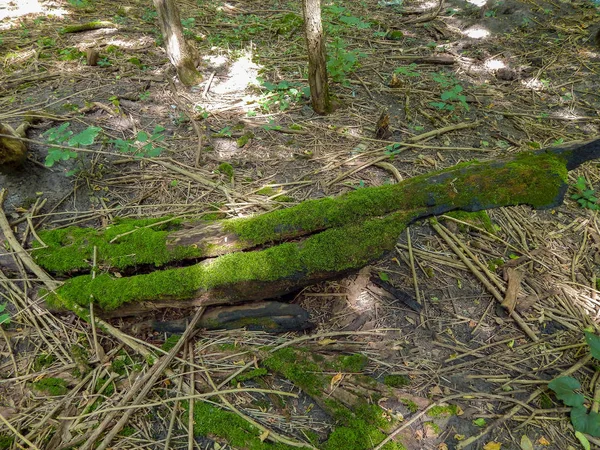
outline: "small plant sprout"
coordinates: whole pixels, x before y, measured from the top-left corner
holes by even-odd
[[[571,195],[571,199],[575,200],[579,203],[581,207],[592,210],[599,210],[600,206],[597,204],[598,200],[594,189],[588,189],[586,181],[584,177],[580,176],[574,186],[576,193]]]

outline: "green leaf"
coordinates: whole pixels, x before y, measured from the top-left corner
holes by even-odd
[[[479,427],[483,427],[487,424],[486,423],[485,419],[481,418],[480,418],[473,420],[473,424]]]
[[[446,103],[442,102],[430,102],[429,104],[434,107],[440,109],[444,109],[446,105]]]
[[[583,406],[577,406],[572,408],[571,413],[571,421],[575,430],[588,434],[595,437],[600,437],[600,414],[596,413],[592,411],[588,413],[586,408]]]
[[[137,135],[136,140],[142,143],[147,142],[149,136],[148,135],[145,131],[139,131]]]
[[[591,450],[590,442],[589,441],[585,435],[579,431],[576,431],[575,434],[576,437],[579,441],[585,450]]]
[[[588,331],[584,331],[586,343],[589,345],[592,356],[598,360],[600,360],[600,337],[595,334]]]
[[[10,323],[10,318],[9,314],[0,314],[0,325],[2,324],[6,324]]]
[[[51,143],[62,143],[68,140],[73,133],[72,131],[66,129],[70,126],[70,122],[66,122],[59,126],[60,127],[55,127],[48,130],[43,134],[47,139]]]
[[[113,145],[114,144],[118,151],[125,153],[130,152],[134,152],[135,148],[130,141],[128,141],[121,139],[117,139],[112,141]]]
[[[163,149],[159,147],[153,147],[146,152],[146,157],[158,157],[162,153]]]
[[[161,133],[161,132],[165,131],[165,127],[164,127],[160,125],[156,125],[153,131],[153,134]]]
[[[383,272],[379,272],[379,278],[383,281],[389,282],[389,275],[387,273]]]
[[[71,146],[76,146],[80,145],[85,146],[93,144],[95,139],[99,133],[99,132],[103,130],[99,127],[93,127],[91,126],[86,129],[71,138],[67,143]]]
[[[578,380],[572,377],[566,376],[568,377],[560,377],[553,380],[548,384],[549,388],[554,391],[558,399],[568,406],[578,407],[583,406],[585,398],[582,394],[575,393],[574,391],[581,388],[581,386]]]
[[[5,309],[6,308],[6,304],[0,304],[0,313],[2,313]]]

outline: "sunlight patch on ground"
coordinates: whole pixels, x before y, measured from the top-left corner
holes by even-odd
[[[490,32],[486,29],[480,26],[475,25],[477,26],[474,26],[464,30],[462,33],[468,37],[475,39],[480,39],[487,38],[490,34]]]
[[[503,61],[496,59],[489,59],[484,62],[484,67],[489,71],[494,71],[506,67],[505,63]]]
[[[214,84],[211,88],[211,92],[217,94],[225,94],[243,91],[249,87],[258,84],[258,80],[257,79],[259,66],[252,62],[250,56],[244,56],[233,62],[229,68],[227,76],[221,81]]]
[[[130,39],[114,38],[107,41],[107,46],[113,45],[118,47],[122,49],[135,50],[140,48],[140,46],[149,46],[154,44],[154,39],[149,36],[141,36],[137,39]]]
[[[524,86],[530,89],[535,90],[542,90],[544,89],[544,85],[539,79],[535,78],[531,78],[529,79],[523,80],[521,81]]]
[[[487,0],[467,0],[467,3],[473,4],[473,5],[478,7],[482,7],[486,4]]]
[[[38,14],[51,15],[61,17],[67,14],[67,11],[61,8],[53,7],[49,7],[46,1],[44,5],[40,0],[20,0],[16,1],[12,0],[0,0],[0,21],[8,18],[13,19],[30,14]],[[5,24],[0,24],[0,29],[5,29],[10,28],[11,24],[7,23]]]
[[[260,85],[258,74],[261,67],[253,62],[250,52],[232,61],[225,55],[217,55],[207,56],[203,58],[208,69],[214,73],[214,77],[208,77],[206,81],[196,88],[201,92],[206,88],[206,83],[210,82],[207,94],[207,102],[201,101],[195,104],[195,109],[207,111],[240,109],[246,112],[258,108],[258,102],[263,96],[254,88]]]

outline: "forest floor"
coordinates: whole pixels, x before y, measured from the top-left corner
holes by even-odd
[[[36,229],[82,225],[102,228],[118,217],[239,217],[291,206],[302,201],[395,182],[464,161],[495,159],[520,152],[600,137],[600,49],[592,37],[600,21],[600,9],[590,1],[458,1],[428,2],[372,0],[322,3],[328,46],[330,83],[337,109],[328,116],[315,116],[306,97],[307,65],[299,1],[178,2],[186,36],[194,47],[204,82],[189,89],[179,84],[165,54],[152,3],[133,0],[123,3],[84,0],[0,2],[0,121],[18,127],[29,110],[45,117],[28,132],[29,157],[22,171],[0,175],[0,187],[8,189],[3,208],[18,239],[28,248]],[[248,331],[199,331],[165,378],[154,379],[147,394],[133,400],[137,409],[110,442],[112,448],[280,449],[290,446],[269,443],[275,435],[327,449],[378,448],[362,435],[344,445],[326,439],[344,420],[329,417],[296,383],[263,369],[264,346],[283,346],[328,358],[362,354],[360,366],[331,369],[326,399],[360,372],[390,387],[397,399],[373,398],[399,431],[396,438],[406,449],[457,449],[479,436],[467,449],[580,449],[566,408],[545,386],[566,370],[579,380],[588,399],[598,395],[598,374],[582,335],[584,328],[596,329],[600,306],[595,287],[600,261],[600,228],[596,211],[582,207],[570,196],[579,192],[573,186],[563,205],[543,212],[522,206],[488,211],[490,221],[474,222],[468,216],[440,217],[441,229],[425,221],[410,226],[393,253],[359,274],[303,289],[290,299],[310,312],[315,328],[305,334],[274,335]],[[0,272],[0,304],[6,303],[11,322],[0,326],[0,448],[82,448],[94,429],[111,423],[113,409],[130,403],[122,398],[151,367],[140,348],[156,352],[167,336],[156,332],[133,333],[130,319],[110,321],[136,342],[98,331],[72,315],[49,315],[36,295],[41,282],[24,270],[4,268]],[[185,411],[192,393],[232,389],[219,400],[232,415],[191,418]],[[424,309],[417,313],[372,284],[368,272],[385,279],[417,300]],[[499,306],[510,282],[516,287],[516,308],[538,340],[534,340]],[[570,184],[583,183],[590,189],[600,186],[598,162],[590,162],[570,174]],[[96,140],[76,152],[49,148],[92,133]],[[65,33],[64,26],[100,21],[93,30]],[[86,49],[99,51],[98,66],[86,65]],[[593,448],[600,448],[600,439],[588,436]],[[211,186],[226,185],[235,197]],[[298,398],[280,397],[272,391],[284,391]],[[411,148],[398,144],[415,137]],[[247,437],[231,434],[237,426]]]

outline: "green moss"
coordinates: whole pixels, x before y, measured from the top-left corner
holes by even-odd
[[[89,353],[86,348],[79,344],[75,344],[70,347],[71,354],[73,357],[73,359],[77,366],[77,377],[81,377],[86,374],[91,370],[89,363]]]
[[[179,335],[170,335],[166,340],[161,346],[161,349],[167,352],[168,352],[176,345],[179,340],[181,336]]]
[[[409,411],[409,412],[414,413],[418,411],[418,405],[413,401],[409,399],[403,398],[400,399],[400,400],[402,404],[406,406]]]
[[[219,172],[228,176],[229,180],[233,179],[234,175],[234,170],[231,164],[227,163],[221,163],[218,167],[217,169]]]
[[[87,305],[91,299],[104,310],[109,311],[133,301],[148,301],[160,299],[187,299],[196,297],[204,291],[214,290],[226,285],[229,292],[236,284],[241,286],[244,281],[263,282],[308,276],[317,273],[337,272],[361,267],[381,257],[385,251],[393,249],[399,235],[415,212],[399,212],[380,219],[369,220],[362,224],[326,230],[301,242],[285,243],[260,251],[227,254],[204,263],[192,266],[153,272],[149,274],[118,278],[105,273],[92,278],[89,274],[71,278],[46,299],[49,305],[72,308],[72,304]]]
[[[409,378],[403,375],[386,375],[384,378],[384,384],[391,387],[396,388],[407,386],[411,384],[411,382]]]
[[[125,426],[118,435],[127,437],[132,435],[136,432],[135,428],[134,428],[130,426]],[[151,418],[154,419],[154,417]]]
[[[214,439],[222,444],[224,440],[231,448],[249,450],[290,450],[298,448],[278,443],[262,442],[260,438],[261,431],[236,414],[221,409],[204,402],[195,402],[194,407],[194,433],[198,436],[204,436]],[[189,404],[186,402],[184,407],[189,408]]]
[[[290,202],[294,202],[295,200],[293,197],[285,195],[280,195],[276,197],[274,197],[274,201],[286,203]]]
[[[47,377],[49,378],[44,378],[32,383],[33,388],[50,396],[56,396],[65,395],[68,391],[67,385],[67,381],[61,378],[57,378]]]
[[[0,450],[8,450],[13,447],[12,446],[14,442],[14,436],[12,436],[0,435]]]
[[[440,434],[441,430],[439,426],[435,422],[429,421],[423,423],[424,427],[430,427],[436,435],[439,434]]]
[[[385,35],[385,39],[396,41],[401,40],[405,37],[402,31],[398,30],[391,30]]]
[[[96,247],[96,260],[104,266],[121,269],[139,264],[152,264],[159,266],[177,259],[202,256],[199,248],[179,246],[171,250],[167,249],[166,238],[169,233],[179,228],[180,221],[175,220],[152,226],[151,225],[168,219],[161,219],[123,220],[103,230],[97,230],[89,228],[69,227],[64,229],[48,230],[39,232],[40,237],[47,247],[41,249],[39,243],[34,243],[34,250],[32,254],[38,263],[46,269],[53,272],[62,273],[78,270],[91,270],[94,247]]]
[[[376,405],[364,403],[354,407],[352,411],[337,402],[333,400],[325,400],[328,409],[333,412],[333,417],[341,425],[336,427],[329,437],[323,448],[326,450],[336,450],[340,449],[349,450],[364,450],[371,449],[383,440],[387,435],[380,430],[389,430],[392,425],[383,414],[383,411]],[[383,447],[385,450],[398,450],[404,447],[394,442],[390,442]]]
[[[264,376],[268,373],[267,369],[263,368],[255,368],[255,369],[237,376],[230,381],[234,386],[242,382],[254,379],[260,377]]]
[[[265,186],[257,191],[256,193],[257,195],[266,196],[271,196],[278,192],[274,188],[267,186]]]
[[[240,148],[244,147],[254,136],[254,134],[250,132],[248,132],[243,135],[236,140],[237,147]]]
[[[362,372],[368,363],[368,358],[361,354],[354,354],[352,355],[345,355],[339,356],[337,361],[334,364],[334,369],[343,372],[348,372],[357,373]]]
[[[34,371],[38,372],[47,367],[51,366],[55,362],[56,358],[54,355],[46,353],[41,353],[36,356],[33,367]]]
[[[457,415],[458,409],[458,405],[449,405],[445,406],[434,406],[427,412],[427,416],[434,418],[443,417],[453,416]]]
[[[292,257],[292,268],[310,273],[325,268],[335,268],[335,264],[320,265],[327,253],[321,249],[317,261],[314,254],[308,254],[313,244],[325,244],[331,249],[338,249],[352,256],[347,263],[338,251],[328,259],[347,268],[357,268],[353,253],[357,242],[371,240],[359,250],[358,260],[367,262],[379,257],[365,258],[365,250],[374,245],[378,256],[386,246],[376,245],[378,236],[396,233],[394,239],[408,222],[424,216],[441,214],[456,209],[476,211],[492,207],[521,204],[528,204],[538,208],[555,206],[561,202],[567,186],[565,182],[567,173],[564,160],[550,153],[522,153],[509,162],[463,163],[448,169],[412,178],[398,184],[354,190],[339,197],[305,201],[293,207],[274,211],[254,217],[221,221],[223,232],[236,234],[239,249],[280,241],[326,230],[312,237],[303,244],[286,244],[271,253],[253,252],[252,260],[221,260],[215,265],[234,263],[243,269],[239,279],[256,269],[256,265],[264,261],[264,256],[281,260]],[[143,221],[126,221],[102,231],[73,228],[42,233],[42,237],[50,247],[33,251],[39,264],[51,271],[60,272],[89,269],[94,245],[98,248],[98,260],[102,266],[119,269],[138,264],[152,264],[159,266],[178,259],[206,256],[206,251],[196,246],[178,247],[168,250],[165,242],[170,231],[180,225],[177,221],[146,228]],[[262,272],[269,271],[268,279],[276,279],[275,266],[268,266]],[[303,251],[301,265],[290,253]],[[108,241],[118,235],[123,235],[112,244]],[[195,280],[196,287],[204,284],[199,280]],[[329,233],[334,227],[338,232]],[[284,277],[292,271],[284,271]]]
[[[382,216],[393,211],[427,207],[430,214],[438,214],[466,207],[470,210],[476,211],[494,206],[528,204],[536,208],[553,206],[557,204],[566,186],[567,171],[563,160],[551,154],[522,153],[509,162],[480,163],[476,161],[462,163],[448,169],[418,176],[397,184],[355,190],[336,198],[327,198],[305,201],[291,208],[275,211],[255,217],[230,220],[223,224],[225,229],[254,244],[258,244],[284,239],[288,237],[353,223],[358,223],[368,217]]]
[[[120,351],[118,355],[111,360],[111,371],[112,371],[120,375],[127,375],[129,372],[134,370],[135,363],[127,353]]]
[[[322,374],[323,369],[313,362],[309,361],[309,352],[302,350],[289,348],[285,348],[275,352],[263,362],[267,368],[280,374],[302,389],[308,394],[318,396],[321,394],[323,387],[327,385],[328,377]]]

